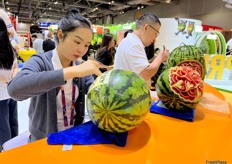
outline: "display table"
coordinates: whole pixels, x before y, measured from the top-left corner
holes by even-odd
[[[32,55],[36,54],[36,50],[31,48],[32,49],[24,50],[19,50],[18,52],[20,57],[25,61],[27,61]]]
[[[232,121],[230,117],[214,114],[216,113],[205,112],[201,107],[197,107],[195,113],[195,122],[190,122],[184,121],[157,114],[148,114],[144,122],[138,127],[130,131],[128,137],[126,147],[118,147],[114,145],[73,145],[72,151],[62,151],[62,145],[48,145],[45,139],[17,148],[10,150],[6,152],[0,153],[0,159],[1,163],[73,163],[96,164],[128,164],[130,163],[143,164],[206,164],[215,161],[232,163],[232,157],[231,153],[232,149]],[[211,93],[224,101],[225,97],[219,91],[207,84],[205,84],[205,93]],[[231,113],[232,109],[232,105],[228,103]]]

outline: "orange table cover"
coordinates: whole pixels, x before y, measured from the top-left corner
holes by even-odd
[[[144,164],[206,164],[223,162],[228,164],[232,162],[232,122],[230,116],[227,117],[213,113],[204,112],[204,109],[197,107],[195,113],[195,122],[189,122],[161,115],[157,114],[149,114],[140,126],[130,131],[128,136],[127,145],[124,147],[119,147],[110,144],[90,145],[73,145],[72,151],[62,151],[62,145],[48,145],[45,139],[17,148],[1,153],[0,154],[0,162],[2,163],[64,163],[107,164],[129,164],[129,163]],[[205,83],[204,91],[212,93],[222,100],[226,99],[221,93],[211,86]],[[231,113],[232,106],[228,102]]]

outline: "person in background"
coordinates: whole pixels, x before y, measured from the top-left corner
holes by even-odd
[[[52,39],[52,34],[49,32],[47,35],[47,39],[43,41],[43,51],[45,52],[55,49],[55,43]]]
[[[117,47],[117,40],[114,40],[114,47]]]
[[[80,15],[79,11],[74,9],[70,9],[59,23],[56,37],[58,44],[54,50],[38,55],[39,54],[34,55],[24,63],[24,67],[8,85],[8,92],[11,97],[19,101],[31,98],[29,109],[29,132],[31,133],[30,140],[31,142],[37,140],[47,137],[49,133],[54,132],[61,131],[82,123],[84,119],[85,101],[85,95],[94,80],[92,74],[100,75],[100,64],[95,61],[89,60],[82,63],[79,60],[87,51],[92,39],[92,35],[91,24],[89,20]]]
[[[37,35],[36,34],[32,34],[31,37],[32,44],[33,44],[33,42],[37,39]],[[33,46],[34,45],[32,45],[32,46]]]
[[[115,55],[117,46],[117,42],[118,41],[114,40],[114,46],[112,48],[112,54],[114,58]]]
[[[10,36],[10,40],[14,40],[15,45],[16,44],[19,44],[19,39],[17,34],[12,23],[11,22],[11,21],[6,11],[2,9],[0,9],[0,18],[2,18],[6,25],[7,29],[8,32]]]
[[[136,21],[136,29],[132,32],[134,33],[129,33],[126,38],[123,39],[120,43],[117,49],[117,51],[115,55],[114,65],[114,69],[124,69],[132,71],[140,75],[147,82],[150,87],[151,83],[151,79],[156,73],[161,63],[167,60],[169,54],[169,50],[165,49],[159,52],[157,56],[153,61],[152,63],[149,63],[145,52],[145,47],[148,46],[154,42],[159,34],[160,27],[161,25],[160,21],[155,15],[151,14],[146,14],[142,16]]]
[[[90,44],[86,53],[82,58],[84,61],[87,61],[89,56],[90,56],[90,49],[93,49],[93,46]]]
[[[128,33],[132,33],[134,31],[131,29],[126,31],[125,30],[124,37],[125,39],[126,37],[128,34]]]
[[[17,52],[18,54],[19,46],[14,37],[14,33],[12,32],[8,32],[8,34],[11,44],[13,47]]]
[[[152,60],[154,58],[155,54],[155,49],[154,42],[152,42],[149,46],[145,47],[145,51],[147,56],[148,61]]]
[[[2,18],[0,18],[0,152],[2,151],[1,148],[2,144],[8,140],[18,135],[18,126],[17,105],[17,101],[14,101],[9,95],[7,91],[7,85],[11,79],[15,76],[18,71],[16,52],[13,48],[10,42],[6,25]]]
[[[226,51],[226,55],[230,55],[231,54],[231,50],[229,45],[228,44]]]
[[[10,19],[8,15],[5,10],[1,9],[0,10],[0,18],[2,18],[5,23],[7,28],[8,34],[11,44],[16,51],[17,51],[17,56],[18,54],[17,58],[22,61],[24,60],[20,57],[19,53],[20,45],[20,38],[14,28],[13,24],[12,24]]]
[[[103,35],[102,43],[99,50],[98,51],[96,60],[103,64],[107,66],[109,66],[113,65],[114,53],[112,48],[116,45],[115,44],[114,39],[112,34],[107,33]],[[106,69],[105,68],[100,70],[102,71],[100,72],[104,72],[110,69],[112,67],[110,67]]]
[[[33,34],[32,37],[33,44],[32,42],[33,46],[34,50],[35,49],[37,54],[39,54],[44,52],[43,47],[43,42],[44,40],[40,38],[38,38],[36,34]]]

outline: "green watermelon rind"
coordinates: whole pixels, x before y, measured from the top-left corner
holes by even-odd
[[[147,114],[149,110],[151,103],[151,98],[149,88],[145,81],[140,77],[136,74],[131,72],[132,71],[127,72],[129,76],[125,76],[125,70],[123,75],[121,70],[113,70],[110,74],[112,76],[107,84],[94,84],[95,82],[91,85],[95,85],[98,87],[93,87],[88,92],[86,101],[87,109],[90,118],[93,122],[95,124],[100,128],[107,131],[119,133],[127,131],[132,129],[141,123],[141,120],[143,120]],[[120,79],[119,76],[124,76],[122,81],[117,81],[117,79]],[[103,97],[102,95],[107,95],[107,97]],[[108,87],[108,85],[113,86],[115,87]],[[132,87],[126,87],[130,85]],[[130,112],[133,111],[133,114]]]
[[[204,55],[200,49],[195,46],[187,45],[182,45],[184,46],[180,46],[174,49],[170,54],[167,61],[167,68],[170,68],[179,65],[179,63],[180,63],[187,60],[195,60],[201,64],[202,68],[202,79],[204,79],[206,74],[206,68]],[[189,52],[187,57],[187,55],[188,54],[184,53],[187,49],[190,53]],[[178,53],[177,55],[174,53]],[[182,56],[177,56],[180,55]]]
[[[165,63],[161,63],[161,64],[158,69],[158,70],[154,76],[152,78],[152,82],[153,80],[152,85],[153,87],[156,83],[158,78],[163,71],[167,69],[167,64]]]
[[[156,84],[156,91],[159,98],[162,102],[163,102],[164,106],[170,110],[177,111],[181,111],[186,112],[184,111],[189,111],[195,108],[196,104],[201,100],[195,101],[191,101],[183,99],[181,96],[173,91],[172,90],[170,84],[170,78],[169,73],[170,75],[170,69],[173,69],[172,68],[165,70],[159,77]],[[167,75],[168,73],[168,77]]]

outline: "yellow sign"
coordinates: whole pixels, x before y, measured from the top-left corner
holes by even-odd
[[[232,80],[232,56],[218,55],[212,55],[206,54],[205,56],[205,60],[207,72],[206,79],[212,80],[213,79],[218,80],[222,80],[227,79]],[[225,73],[225,71],[229,71],[229,75],[228,73]]]
[[[19,52],[18,52],[20,57],[25,61],[27,61],[32,55],[36,54],[36,53],[35,49],[32,49],[32,48],[28,50],[19,50]]]

